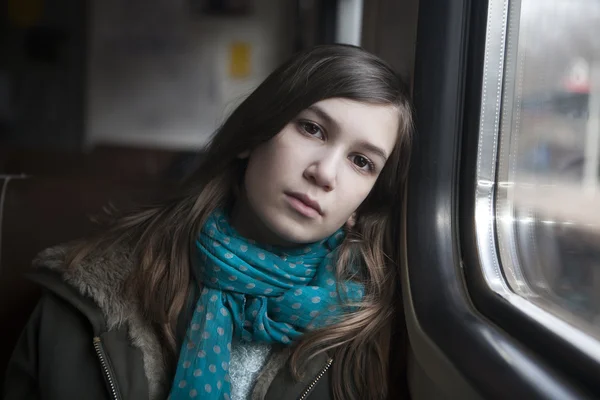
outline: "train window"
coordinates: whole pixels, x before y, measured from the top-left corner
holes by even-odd
[[[519,1],[490,1],[489,6],[478,154],[475,219],[479,254],[488,286],[520,310],[600,361],[600,41],[600,3],[596,0],[523,0]]]

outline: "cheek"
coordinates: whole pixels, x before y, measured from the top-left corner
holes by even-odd
[[[266,187],[269,184],[285,184],[292,177],[297,175],[305,161],[303,160],[308,151],[298,151],[299,148],[303,148],[301,143],[294,142],[292,135],[288,131],[283,131],[266,143],[255,149],[250,156],[246,173],[255,179],[262,182]]]
[[[266,157],[262,157],[260,153],[254,153],[248,161],[245,173],[244,182],[244,186],[247,193],[251,198],[259,195],[265,191],[268,187],[267,183],[273,179],[270,175],[272,168],[270,168],[271,161]]]
[[[344,220],[348,218],[359,207],[369,194],[374,185],[374,181],[366,180],[358,181],[354,179],[346,185],[345,183],[343,190],[339,190],[337,197],[338,201],[335,208],[340,211],[339,219]]]
[[[259,196],[263,198],[265,194],[269,192],[281,182],[286,180],[286,172],[289,168],[285,165],[292,159],[278,143],[273,140],[255,149],[251,154],[248,160],[248,164],[246,169],[244,182],[245,188],[249,195]]]

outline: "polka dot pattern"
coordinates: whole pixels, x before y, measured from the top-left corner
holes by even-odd
[[[228,372],[231,355],[231,343],[234,333],[244,341],[255,341],[290,345],[302,336],[303,332],[333,323],[350,306],[341,304],[342,300],[357,301],[361,299],[363,287],[350,281],[340,286],[345,296],[338,296],[336,289],[337,283],[334,273],[334,258],[335,250],[345,235],[341,231],[320,242],[284,252],[275,247],[259,247],[253,242],[240,237],[229,225],[222,211],[218,210],[210,216],[197,239],[198,259],[195,274],[204,285],[183,343],[179,361],[169,399],[176,400],[195,398],[229,400],[231,395],[231,380]]]

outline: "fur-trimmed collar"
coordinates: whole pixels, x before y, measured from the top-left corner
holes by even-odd
[[[134,267],[131,249],[118,248],[101,255],[89,256],[73,268],[66,268],[66,255],[69,247],[64,245],[47,249],[40,253],[33,262],[34,267],[50,269],[60,274],[64,282],[77,289],[78,292],[94,301],[102,313],[108,330],[126,327],[132,344],[142,351],[144,368],[148,383],[149,399],[154,400],[163,399],[167,396],[171,383],[162,360],[163,356],[158,337],[150,324],[144,319],[139,306],[139,301],[125,290],[126,281]],[[253,400],[263,399],[274,377],[287,361],[290,352],[275,352],[268,361],[257,381],[252,396]]]
[[[66,268],[65,262],[68,246],[58,246],[47,249],[40,253],[32,264],[37,267],[44,267],[59,272],[65,282],[74,287],[83,295],[92,299],[99,307],[105,319],[108,331],[126,325],[131,343],[142,351],[144,368],[148,381],[149,396],[151,400],[164,398],[170,384],[167,380],[167,373],[164,366],[162,350],[157,335],[151,326],[143,317],[137,299],[128,295],[124,288],[126,280],[133,268],[131,252],[124,249],[116,249],[101,255],[87,257],[74,268]]]

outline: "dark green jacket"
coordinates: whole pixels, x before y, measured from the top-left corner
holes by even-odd
[[[93,258],[72,269],[64,269],[64,247],[45,250],[34,262],[36,269],[30,277],[46,290],[33,313],[15,349],[7,370],[4,400],[28,400],[32,399],[55,400],[81,399],[96,400],[166,399],[172,379],[163,366],[161,348],[154,330],[141,314],[136,299],[127,297],[124,285],[133,265],[128,250],[115,251],[106,256]],[[269,358],[255,385],[252,395],[252,400],[290,400],[294,399],[331,400],[329,381],[329,369],[331,362],[325,355],[312,360],[302,381],[295,382],[287,369],[288,349],[280,349]]]

